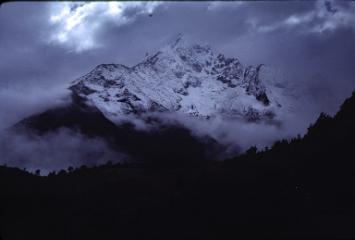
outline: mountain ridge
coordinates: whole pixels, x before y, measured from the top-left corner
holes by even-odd
[[[272,121],[276,119],[279,113],[287,103],[280,103],[283,99],[274,92],[275,86],[266,86],[260,74],[265,66],[261,64],[255,67],[251,66],[244,67],[237,58],[227,58],[222,54],[215,54],[210,47],[191,42],[180,34],[174,42],[160,49],[157,53],[147,56],[145,60],[132,67],[128,67],[121,64],[100,64],[87,74],[75,80],[69,88],[73,93],[80,96],[96,107],[109,119],[114,122],[118,122],[123,115],[132,115],[137,116],[151,112],[180,112],[184,114],[201,118],[220,117],[245,119],[249,121]]]

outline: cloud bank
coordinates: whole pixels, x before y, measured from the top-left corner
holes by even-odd
[[[13,166],[22,168],[32,172],[38,169],[45,175],[52,171],[58,171],[62,169],[67,169],[69,166],[74,167],[79,167],[83,165],[89,166],[93,166],[107,163],[108,161],[115,162],[124,162],[126,158],[125,154],[120,154],[111,150],[103,140],[96,138],[89,138],[66,128],[62,128],[57,131],[51,132],[40,136],[24,132],[2,132],[0,139],[0,155],[1,153],[0,163],[9,166]]]

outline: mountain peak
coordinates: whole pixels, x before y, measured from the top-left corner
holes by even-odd
[[[203,44],[192,37],[191,36],[180,33],[170,41],[170,44],[168,44],[170,48],[175,50],[182,49],[204,49],[210,51],[211,49],[211,47],[205,44]]]
[[[175,49],[181,47],[185,48],[186,47],[190,47],[195,44],[196,44],[196,42],[191,36],[181,33],[179,33],[169,41],[168,45],[173,49]]]
[[[131,68],[118,64],[110,64],[100,65],[88,74],[78,79],[70,89],[76,94],[86,99],[100,110],[109,119],[114,122],[129,114],[140,116],[144,113],[155,112],[178,112],[197,117],[207,118],[220,116],[230,118],[241,118],[251,121],[270,120],[274,119],[281,106],[273,95],[272,86],[265,86],[259,73],[261,67],[244,67],[237,58],[228,58],[221,54],[214,54],[210,47],[197,44],[192,38],[179,33],[170,43],[155,54],[147,57],[144,61]]]
[[[181,33],[179,33],[174,39],[171,44],[171,47],[174,48],[183,42],[187,40],[185,40],[185,35]]]

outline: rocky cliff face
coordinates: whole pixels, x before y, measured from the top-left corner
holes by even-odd
[[[194,43],[187,38],[181,35],[170,44],[160,49],[156,54],[149,56],[136,66],[129,67],[119,64],[101,64],[87,74],[73,82],[70,88],[75,95],[84,99],[86,104],[96,106],[111,122],[116,122],[126,115],[133,115],[138,117],[151,112],[176,112],[199,118],[211,118],[215,117],[230,118],[237,118],[252,121],[273,120],[277,119],[278,113],[283,110],[283,100],[279,89],[273,85],[266,85],[267,79],[263,79],[264,66],[262,64],[256,67],[252,66],[245,67],[237,58],[228,58],[221,54],[215,54],[210,47]]]

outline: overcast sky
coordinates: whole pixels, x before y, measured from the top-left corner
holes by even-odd
[[[303,87],[305,97],[310,99],[313,111],[323,111],[334,112],[340,104],[355,88],[355,2],[345,1],[313,1],[271,2],[257,1],[253,2],[130,2],[117,3],[111,2],[67,3],[63,2],[51,3],[30,2],[26,3],[4,3],[0,9],[0,116],[1,127],[8,126],[22,117],[42,110],[61,101],[66,94],[65,85],[88,72],[97,65],[103,63],[119,63],[131,66],[136,64],[143,59],[146,53],[153,53],[178,33],[184,33],[211,45],[214,50],[240,59],[244,64],[265,64],[280,72],[287,81]]]

